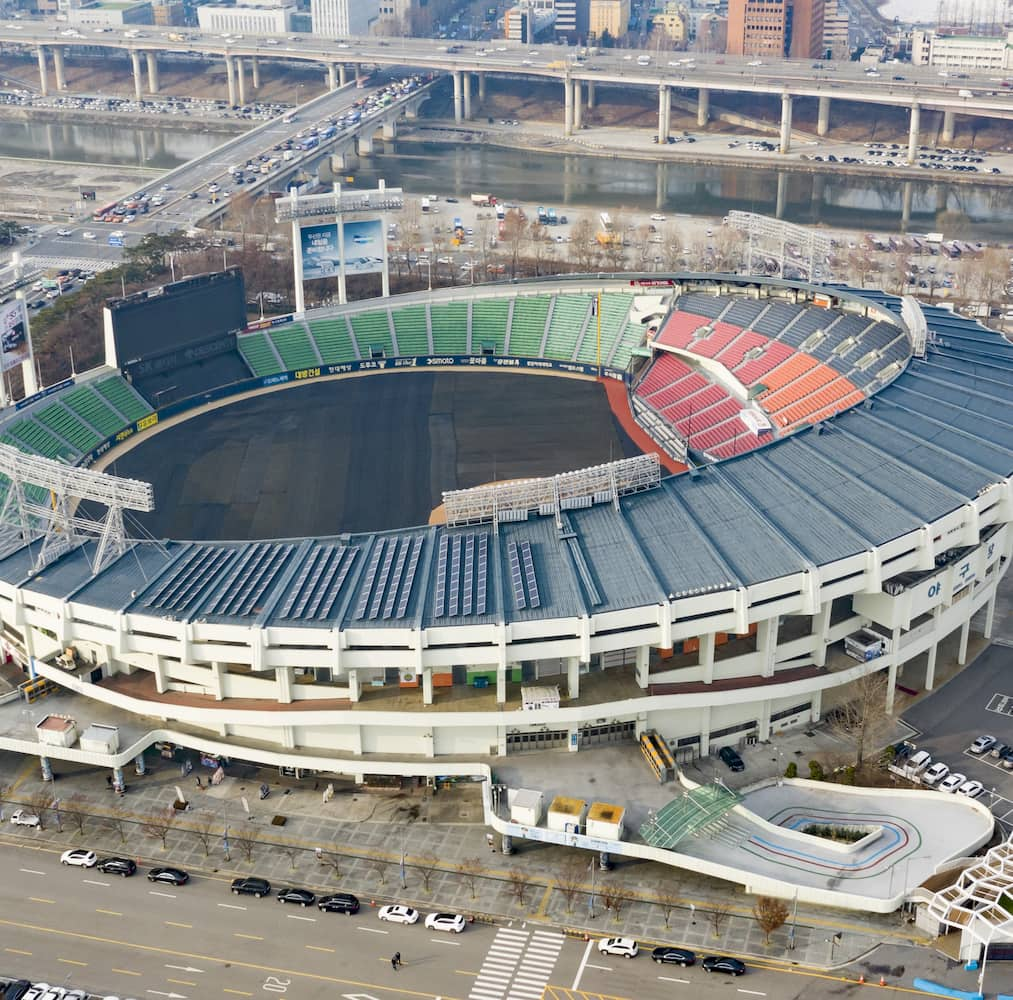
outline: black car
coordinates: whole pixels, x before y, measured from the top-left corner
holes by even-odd
[[[746,967],[744,963],[737,959],[731,957],[721,956],[708,956],[703,959],[702,966],[706,973],[716,972],[730,974],[737,977],[743,975],[746,971]]]
[[[313,904],[317,900],[314,892],[304,889],[292,887],[279,890],[276,898],[279,902],[288,903],[294,903],[305,907]]]
[[[150,870],[147,875],[148,881],[170,884],[176,886],[184,885],[189,881],[189,877],[188,873],[178,868],[166,867],[161,867]]]
[[[28,980],[20,979],[7,984],[3,994],[3,1000],[19,1000],[31,989],[32,985]]]
[[[724,746],[719,751],[719,757],[727,766],[732,772],[742,772],[745,768],[744,762],[735,749],[729,746]]]
[[[135,862],[131,859],[119,857],[112,857],[101,860],[96,866],[98,871],[109,874],[116,874],[125,877],[131,876],[136,872],[137,866]]]
[[[351,894],[345,893],[336,893],[319,898],[317,905],[321,911],[355,914],[359,911],[360,905],[358,898]]]
[[[240,877],[232,881],[231,890],[234,894],[244,895],[242,894],[253,895],[258,898],[269,895],[271,891],[271,885],[267,880],[257,877]]]
[[[677,964],[683,967],[691,966],[695,964],[696,957],[694,952],[676,947],[666,946],[653,949],[651,957],[656,963],[663,964]]]

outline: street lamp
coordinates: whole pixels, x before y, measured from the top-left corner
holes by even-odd
[[[588,915],[589,919],[594,919],[595,915],[594,910],[595,882],[595,860],[592,856],[590,863],[591,879],[591,889],[588,901]]]

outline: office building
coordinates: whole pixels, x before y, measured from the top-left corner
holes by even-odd
[[[630,0],[590,0],[589,15],[589,35],[596,39],[600,39],[607,35],[613,38],[621,38],[627,33],[631,10]]]
[[[202,32],[217,34],[284,35],[292,31],[291,18],[296,9],[294,5],[283,6],[277,3],[261,4],[248,0],[242,5],[203,4],[197,8],[198,24]]]
[[[1004,72],[1013,69],[1013,30],[991,36],[950,34],[926,29],[917,29],[912,33],[911,52],[911,64],[961,72]]]
[[[728,28],[727,53],[736,55],[778,58],[785,54],[788,38],[789,0],[730,0],[728,11]]]
[[[790,43],[786,46],[788,55],[792,58],[806,59],[821,58],[825,55],[823,43],[824,23],[824,0],[792,0],[789,11],[789,27]]]
[[[379,19],[379,0],[311,0],[311,14],[314,34],[324,38],[341,38],[358,35],[367,35],[375,22]]]

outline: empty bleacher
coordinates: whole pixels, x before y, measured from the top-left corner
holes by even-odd
[[[80,453],[90,452],[103,440],[102,435],[88,426],[71,410],[58,401],[48,405],[34,414],[34,418],[63,440],[70,444]]]
[[[404,306],[391,310],[399,354],[406,356],[416,355],[421,356],[430,354],[429,338],[426,311],[426,306],[422,304]]]
[[[835,314],[821,308],[810,307],[804,309],[781,333],[779,339],[797,348],[801,346],[808,337],[818,330],[825,327],[836,318]]]
[[[127,422],[133,422],[139,420],[152,412],[152,407],[117,373],[94,383],[96,390],[120,413],[124,416]]]
[[[113,436],[124,427],[124,418],[116,413],[98,394],[90,383],[75,388],[62,397],[62,401],[81,418],[105,437]]]
[[[756,384],[775,368],[793,355],[793,351],[789,346],[776,341],[769,341],[759,357],[750,359],[741,364],[733,373],[744,386],[750,387]]]
[[[712,331],[705,338],[693,340],[689,348],[696,354],[712,358],[730,344],[743,332],[741,328],[718,320],[713,325]]]
[[[743,329],[738,336],[731,341],[713,357],[724,365],[726,369],[731,370],[735,368],[743,362],[747,353],[762,347],[768,343],[768,338],[753,331]]]
[[[819,414],[826,415],[859,402],[864,398],[864,394],[857,390],[851,381],[843,377],[839,377],[795,403],[784,406],[777,414],[771,411],[773,420],[778,426],[789,427],[804,421],[811,421]]]
[[[351,314],[350,321],[360,357],[367,359],[372,356],[374,349],[382,350],[385,357],[395,357],[396,353],[390,330],[389,313],[386,308]]]
[[[345,317],[341,316],[316,319],[309,322],[309,328],[323,364],[347,363],[358,359]]]
[[[24,450],[52,459],[61,459],[71,463],[80,456],[80,452],[61,440],[39,423],[30,417],[24,417],[8,425],[4,439],[5,443],[10,443]]]
[[[794,320],[801,312],[803,307],[792,303],[776,301],[770,304],[770,308],[765,312],[753,323],[751,328],[772,338],[778,338],[783,332],[786,326]]]
[[[641,330],[635,326],[632,330],[633,339],[623,358],[616,358],[617,349],[625,342],[629,314],[633,301],[633,295],[619,293],[606,293],[601,296],[600,317],[591,317],[585,328],[585,333],[578,350],[576,360],[589,364],[597,364],[598,338],[598,325],[600,320],[601,340],[601,360],[603,364],[613,364],[624,369],[628,363],[631,350],[639,344]]]
[[[300,323],[291,323],[270,331],[270,339],[282,362],[285,370],[294,370],[315,367],[321,363],[312,343],[307,329]]]
[[[462,355],[468,353],[468,304],[462,303],[434,304],[430,307],[430,320],[435,354]]]
[[[636,389],[636,395],[649,401],[653,394],[691,373],[692,368],[673,354],[664,353],[656,356],[652,363],[647,369]]]
[[[723,317],[725,321],[744,328],[752,326],[757,317],[766,309],[768,304],[767,300],[736,297]]]
[[[688,348],[695,338],[697,331],[708,324],[708,319],[700,315],[679,310],[670,314],[666,319],[656,338],[657,342],[666,346],[684,349]]]
[[[565,294],[556,297],[546,341],[545,356],[561,360],[572,360],[579,339],[589,316],[592,302],[595,296],[588,294]],[[595,340],[597,335],[595,319]]]
[[[492,344],[496,353],[501,354],[504,350],[509,312],[509,301],[505,299],[476,300],[472,307],[472,338],[471,353],[480,354],[483,350],[483,345]]]
[[[283,364],[274,351],[265,333],[258,332],[237,337],[237,345],[240,353],[255,376],[267,376],[284,370]]]
[[[773,392],[787,385],[807,372],[818,364],[816,360],[805,354],[792,353],[786,360],[764,376],[763,382],[766,387],[766,392]]]
[[[712,320],[719,317],[732,300],[730,296],[722,295],[715,295],[698,292],[682,294],[678,299],[677,306],[680,311],[694,313]]]
[[[507,350],[511,355],[531,357],[540,357],[551,300],[548,295],[526,296],[515,298],[510,328]],[[558,308],[563,296],[557,296],[554,307]]]

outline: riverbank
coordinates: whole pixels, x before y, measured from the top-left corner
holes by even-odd
[[[158,127],[163,124],[175,131],[240,134],[261,123],[226,119],[219,116],[179,115],[167,116],[154,122],[151,114],[112,111],[104,112],[93,112],[70,108],[43,108],[0,106],[0,122],[14,122],[84,126],[135,126],[145,128]]]

